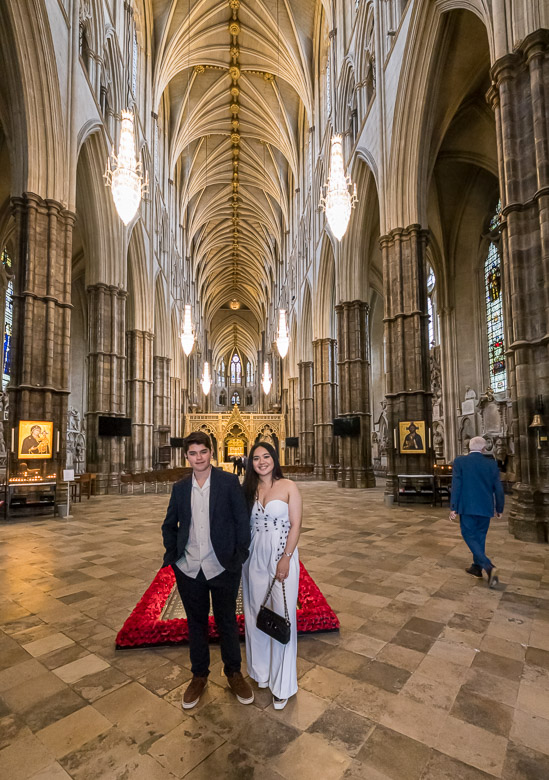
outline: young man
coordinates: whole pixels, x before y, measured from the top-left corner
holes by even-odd
[[[193,677],[183,696],[182,707],[188,710],[197,704],[207,683],[210,659],[208,633],[208,618],[211,598],[215,622],[220,635],[221,653],[229,685],[241,704],[251,704],[254,699],[253,691],[241,674],[241,654],[236,618],[236,602],[241,576],[242,563],[247,559],[250,542],[250,528],[249,513],[243,492],[237,477],[211,466],[212,451],[209,436],[202,432],[195,432],[186,437],[184,448],[186,456],[193,470],[192,476],[178,482],[174,485],[162,531],[165,549],[164,566],[171,565],[175,573],[178,588],[188,620],[190,654]]]
[[[454,521],[459,513],[462,536],[473,556],[473,563],[465,572],[479,578],[483,577],[482,570],[486,571],[490,588],[496,587],[498,580],[498,571],[486,555],[485,544],[491,517],[495,514],[499,519],[504,507],[504,493],[497,464],[493,458],[484,456],[486,441],[482,436],[472,437],[469,443],[469,455],[455,458],[453,466],[450,519]]]

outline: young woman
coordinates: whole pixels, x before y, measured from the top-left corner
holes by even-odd
[[[275,449],[267,442],[260,442],[251,447],[243,486],[251,511],[251,543],[249,556],[243,567],[242,578],[246,636],[246,650],[248,674],[262,688],[271,688],[274,709],[283,709],[289,697],[297,693],[297,634],[296,613],[299,579],[299,563],[297,547],[301,526],[302,505],[300,492],[294,482],[284,478]],[[285,646],[256,628],[257,615],[274,577],[277,577],[267,606],[284,616],[283,582],[291,625],[291,639]]]

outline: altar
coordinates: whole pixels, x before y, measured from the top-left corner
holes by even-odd
[[[265,441],[273,445],[278,452],[281,464],[285,465],[285,441],[286,435],[284,414],[268,414],[242,413],[236,403],[230,413],[220,413],[188,414],[185,418],[184,436],[188,435],[194,431],[203,431],[211,436],[213,448],[213,456],[219,466],[229,463],[232,458],[247,455],[252,445],[257,441]]]

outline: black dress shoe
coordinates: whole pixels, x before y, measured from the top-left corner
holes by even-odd
[[[469,568],[465,569],[466,572],[471,575],[482,579],[483,575],[482,574],[482,569],[479,565],[472,564]]]

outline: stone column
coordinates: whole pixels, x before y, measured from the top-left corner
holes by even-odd
[[[99,283],[87,288],[88,298],[89,345],[88,364],[88,410],[86,414],[87,426],[87,469],[92,472],[97,472],[96,489],[101,493],[107,492],[109,488],[118,488],[119,476],[125,462],[125,440],[120,437],[98,437],[98,419],[99,415],[126,416],[126,387],[125,322],[126,292],[115,286]]]
[[[182,403],[181,378],[172,376],[170,379],[170,397],[171,401],[170,406],[171,415],[170,420],[170,436],[175,437],[182,437],[182,422],[181,405]],[[172,449],[172,467],[181,466],[182,452],[181,448]]]
[[[503,286],[508,382],[513,405],[514,469],[516,476],[509,525],[510,530],[517,538],[528,541],[549,541],[549,446],[545,439],[538,450],[536,433],[528,428],[536,409],[536,399],[541,393],[545,403],[545,424],[549,426],[549,286],[549,109],[546,85],[549,81],[549,31],[545,29],[530,34],[513,53],[503,56],[491,69],[492,85],[488,97],[495,112],[497,136],[499,173],[502,205]],[[541,434],[547,436],[547,427]]]
[[[419,225],[412,225],[404,229],[398,228],[380,238],[383,260],[385,306],[386,384],[387,412],[389,434],[386,500],[391,501],[396,489],[396,475],[400,473],[429,474],[433,472],[433,459],[428,446],[428,431],[431,425],[431,400],[425,251],[427,240],[427,231],[421,229]],[[425,421],[425,454],[408,453],[400,454],[398,444],[399,421]],[[395,450],[393,437],[395,428],[397,433],[397,447]]]
[[[71,262],[74,215],[52,200],[45,200],[32,193],[26,193],[21,197],[13,198],[12,204],[15,227],[16,255],[14,259],[15,286],[12,347],[12,368],[9,388],[10,408],[9,428],[18,426],[19,420],[41,420],[53,422],[52,461],[46,461],[46,473],[57,473],[56,505],[63,505],[66,501],[66,485],[60,480],[66,459],[67,408],[69,389],[70,320],[71,306]],[[58,432],[60,445],[59,453],[55,452]]]
[[[351,415],[360,417],[360,436],[339,437],[339,460],[338,483],[341,487],[354,488],[366,488],[375,486],[371,455],[371,426],[369,373],[370,369],[368,317],[369,307],[367,303],[357,300],[336,305],[338,342],[338,396],[339,416]]]
[[[161,464],[164,468],[168,465],[171,458],[167,458],[167,450],[161,449],[169,446],[171,417],[170,388],[170,358],[155,355],[153,361],[154,384],[153,399],[154,445],[155,450],[154,465]]]
[[[297,437],[299,434],[299,382],[298,377],[290,377],[288,380],[288,403],[287,426],[287,437]],[[286,450],[286,462],[290,465],[294,465],[296,461],[297,448],[293,447]]]
[[[299,375],[299,445],[300,461],[301,465],[314,465],[314,411],[313,388],[313,361],[303,361],[298,363]]]
[[[131,473],[138,473],[152,470],[153,392],[153,333],[145,331],[133,330],[127,332],[126,338],[128,365],[126,385],[128,414],[132,420],[132,436],[128,464]]]
[[[336,370],[336,351],[337,343],[335,339],[326,338],[314,340],[313,344],[314,366],[314,424],[315,446],[315,477],[320,480],[337,480],[336,448],[333,435],[333,422],[336,412],[336,397],[337,393]]]

